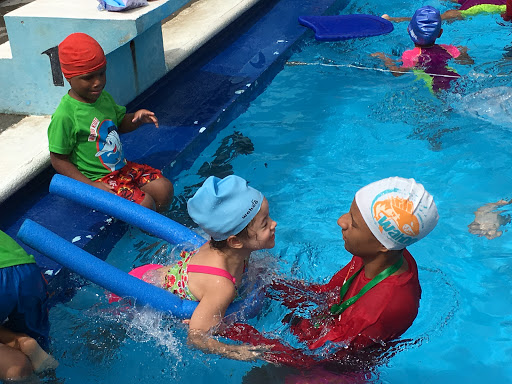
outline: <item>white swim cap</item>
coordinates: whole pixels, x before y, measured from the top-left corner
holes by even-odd
[[[360,189],[355,196],[355,201],[368,227],[380,243],[390,250],[398,250],[403,249],[424,237],[436,226],[439,217],[437,209],[432,196],[426,191],[422,184],[416,183],[414,179],[406,179],[398,177],[391,177],[370,184]]]

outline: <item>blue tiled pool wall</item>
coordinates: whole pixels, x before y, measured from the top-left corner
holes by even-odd
[[[281,69],[302,35],[312,33],[297,23],[298,15],[337,13],[346,6],[349,0],[332,0],[300,1],[294,0],[268,1],[262,0],[260,5],[249,11],[234,23],[147,91],[127,106],[129,111],[144,108],[154,111],[159,119],[161,128],[143,127],[122,137],[127,159],[163,169],[165,175],[172,180],[182,169],[187,169],[197,156],[229,122],[245,110],[252,99],[258,95]],[[50,167],[1,205],[0,228],[16,238],[16,233],[25,219],[30,218],[66,239],[104,259],[112,247],[125,231],[125,225],[100,212],[88,209],[59,197],[48,194],[48,184],[54,172]],[[27,250],[34,255],[39,265],[51,279],[54,272],[60,270],[60,266],[27,246]]]

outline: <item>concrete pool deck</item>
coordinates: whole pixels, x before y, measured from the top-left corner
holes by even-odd
[[[18,117],[14,115],[3,115],[0,124],[0,178],[2,182],[0,186],[0,204],[25,185],[50,164],[47,140],[47,129],[50,119],[49,115]],[[162,24],[162,30],[166,70],[171,71],[227,26],[261,0],[197,0],[188,4],[169,19]],[[151,2],[156,3],[161,0]]]

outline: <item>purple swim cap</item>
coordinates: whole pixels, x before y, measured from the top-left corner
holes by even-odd
[[[428,45],[433,44],[438,37],[441,29],[441,16],[439,10],[431,6],[425,6],[420,8],[414,13],[408,27],[408,32],[413,42],[419,45]]]

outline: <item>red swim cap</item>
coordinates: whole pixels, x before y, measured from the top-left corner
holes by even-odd
[[[58,51],[61,69],[66,79],[92,72],[106,65],[106,58],[103,50],[97,41],[89,35],[82,33],[73,33],[64,39],[58,46]]]

